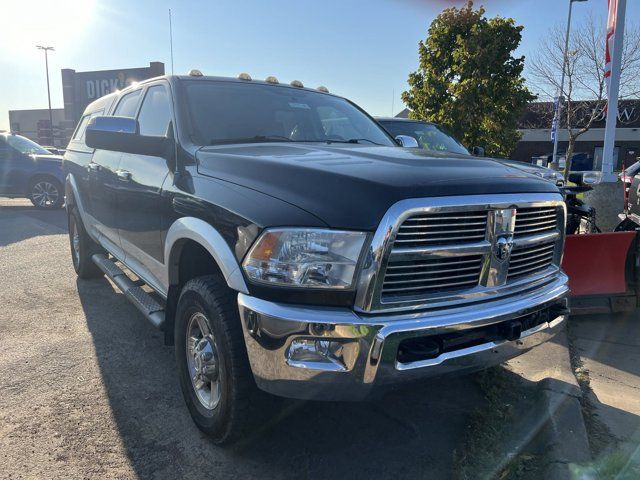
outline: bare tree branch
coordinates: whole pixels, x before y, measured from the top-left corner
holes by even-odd
[[[576,140],[590,129],[594,122],[601,117],[606,101],[606,87],[604,75],[605,31],[606,21],[589,16],[585,22],[573,28],[570,35],[566,63],[563,55],[565,40],[564,30],[558,25],[551,28],[547,36],[540,44],[536,53],[527,61],[526,70],[528,87],[541,98],[550,100],[559,95],[564,99],[559,128],[567,128],[569,139],[566,155],[569,164]],[[627,23],[625,30],[621,68],[620,99],[640,96],[640,29],[636,23]],[[553,103],[546,103],[544,108],[536,113],[544,111],[546,119],[550,109],[549,124],[553,116]],[[565,83],[562,92],[560,84],[563,68],[565,72]]]

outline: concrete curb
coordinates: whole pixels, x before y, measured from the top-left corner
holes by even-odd
[[[544,417],[542,427],[535,440],[540,446],[540,450],[544,453],[545,461],[543,478],[553,480],[571,479],[571,464],[588,462],[592,461],[587,432],[582,413],[580,388],[571,368],[566,331],[562,331],[553,340],[508,363],[508,368],[528,380],[536,383],[544,403],[541,407],[541,413]]]
[[[588,462],[592,460],[587,431],[585,424],[580,400],[583,395],[574,375],[571,365],[567,334],[564,330],[554,340],[553,345],[561,348],[555,350],[554,359],[562,369],[560,375],[549,376],[539,383],[545,400],[548,420],[543,434],[545,438],[548,463],[546,469],[545,478],[552,480],[562,480],[572,478],[571,471],[571,464]]]
[[[546,411],[547,421],[542,433],[544,439],[547,462],[544,478],[554,480],[571,479],[570,464],[585,463],[591,461],[591,457],[586,427],[584,423],[580,401],[580,388],[552,378],[548,378],[539,383],[546,403]]]

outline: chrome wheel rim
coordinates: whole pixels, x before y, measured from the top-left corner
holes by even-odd
[[[42,181],[35,184],[32,191],[32,198],[35,204],[40,207],[47,207],[55,205],[59,197],[59,193],[57,187],[53,183],[46,181]]]
[[[75,221],[72,222],[71,239],[71,243],[74,263],[77,265],[79,264],[80,254],[80,237],[77,226]]]
[[[201,312],[196,312],[190,318],[187,325],[186,348],[188,371],[194,391],[201,405],[208,410],[214,410],[219,404],[222,392],[221,383],[221,366],[219,360],[218,349],[208,318]]]

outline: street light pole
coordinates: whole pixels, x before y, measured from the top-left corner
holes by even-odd
[[[554,113],[557,119],[552,160],[552,166],[557,169],[558,167],[557,156],[559,133],[560,117],[562,109],[562,103],[564,96],[564,91],[565,73],[567,68],[568,58],[568,51],[572,12],[572,6],[574,1],[579,2],[583,2],[588,0],[569,0],[569,9],[565,39],[565,44],[563,54],[563,61],[560,88],[558,98],[557,111]]]
[[[53,51],[55,47],[37,45],[37,48],[44,51],[45,57],[46,76],[47,82],[48,107],[49,118],[50,122],[50,137],[52,146],[54,146],[54,141],[53,124],[51,103],[50,90],[49,74],[48,63],[48,51]]]

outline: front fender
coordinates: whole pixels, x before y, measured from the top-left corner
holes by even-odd
[[[207,222],[194,217],[183,217],[176,220],[170,227],[166,236],[164,251],[164,257],[167,262],[163,282],[167,285],[178,283],[178,264],[180,256],[181,243],[185,240],[192,240],[199,244],[208,251],[219,267],[229,287],[236,291],[248,294],[248,290],[238,262],[232,250],[219,232]]]

